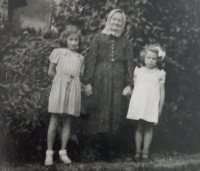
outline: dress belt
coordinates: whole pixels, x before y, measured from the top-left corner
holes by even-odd
[[[79,76],[72,74],[60,72],[58,71],[56,74],[63,76],[65,76],[65,75],[70,77],[68,78],[75,79],[79,79]]]
[[[99,61],[96,63],[102,63],[115,64],[123,64],[125,62],[123,61],[119,61],[110,59],[112,60],[108,61]]]

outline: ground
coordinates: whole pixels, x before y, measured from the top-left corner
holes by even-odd
[[[112,163],[108,162],[74,162],[74,163],[70,165],[66,165],[62,164],[58,161],[55,161],[55,165],[51,166],[52,167],[47,167],[43,165],[43,162],[39,163],[29,163],[11,162],[13,163],[7,162],[2,162],[0,166],[0,171],[199,171],[200,169],[200,154],[182,154],[176,153],[170,154],[170,155],[167,153],[163,154],[152,154],[151,156],[151,160],[148,162],[142,162],[136,163],[130,158],[125,158],[127,159],[117,161]]]

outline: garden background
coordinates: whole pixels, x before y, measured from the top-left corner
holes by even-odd
[[[126,30],[123,35],[128,38],[132,44],[134,55],[133,61],[136,66],[139,62],[139,52],[144,44],[158,42],[166,49],[167,54],[166,58],[162,64],[167,74],[166,79],[166,97],[163,112],[159,123],[155,128],[155,134],[153,139],[151,151],[162,154],[163,153],[173,154],[176,153],[200,153],[200,107],[199,103],[200,99],[200,19],[200,2],[197,0],[158,0],[69,0],[53,6],[52,21],[52,28],[48,31],[36,30],[32,28],[16,29],[5,20],[0,31],[0,136],[0,149],[1,159],[10,161],[19,159],[23,161],[32,161],[43,160],[46,148],[46,136],[49,119],[49,115],[47,112],[48,98],[52,80],[48,77],[47,73],[49,62],[48,57],[52,50],[58,46],[58,39],[61,32],[67,24],[75,24],[79,26],[83,35],[82,41],[83,45],[81,48],[80,53],[87,57],[89,43],[95,34],[103,29],[105,24],[107,14],[114,8],[120,8],[126,13],[127,19]],[[78,126],[74,126],[70,143],[70,149],[79,149],[79,144],[78,136],[81,132]],[[70,150],[70,156],[75,160],[79,159],[75,156],[80,155],[78,150]],[[55,146],[59,149],[59,138],[58,136]],[[83,106],[82,114],[86,116],[87,112]],[[81,125],[81,120],[75,120],[76,125]],[[134,151],[130,149],[130,155],[133,155]],[[132,146],[132,139],[129,146]]]

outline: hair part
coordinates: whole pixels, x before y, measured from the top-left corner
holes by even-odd
[[[75,34],[77,34],[79,38],[79,46],[81,42],[81,36],[80,31],[77,26],[73,25],[68,25],[62,33],[59,39],[59,43],[61,47],[68,47],[67,43],[67,39],[70,35]]]

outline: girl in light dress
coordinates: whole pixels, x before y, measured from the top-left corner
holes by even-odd
[[[135,161],[139,161],[141,159],[145,161],[149,160],[149,148],[152,140],[153,132],[153,125],[158,123],[158,119],[161,114],[164,102],[165,92],[164,84],[165,82],[165,71],[157,69],[157,62],[163,60],[165,56],[165,53],[158,44],[151,44],[145,46],[143,50],[140,52],[140,56],[144,63],[144,66],[140,67],[141,68],[136,67],[134,73],[134,89],[131,98],[128,111],[127,118],[130,119],[137,120],[138,125],[135,133],[136,153],[134,157]],[[142,144],[143,140],[143,148],[141,151]]]
[[[48,110],[51,114],[51,117],[47,135],[47,149],[46,154],[45,165],[48,166],[53,164],[53,145],[55,140],[56,130],[60,119],[62,121],[63,125],[61,139],[61,148],[59,152],[59,156],[61,161],[65,164],[70,164],[71,162],[67,154],[66,148],[70,135],[70,116],[74,116],[79,117],[80,113],[81,103],[81,87],[80,76],[82,75],[83,69],[84,57],[76,52],[79,46],[80,40],[80,34],[78,28],[74,26],[69,25],[62,34],[60,39],[62,44],[66,48],[58,48],[54,49],[49,58],[50,62],[49,70],[48,71],[48,75],[53,78],[53,81],[50,94],[49,101]]]

